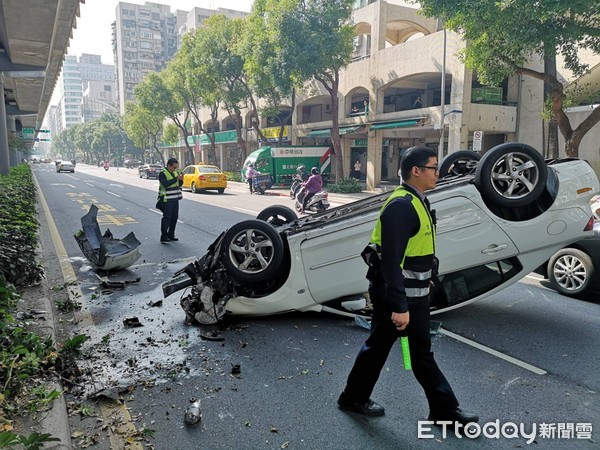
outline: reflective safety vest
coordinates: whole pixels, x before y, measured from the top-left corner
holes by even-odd
[[[418,233],[409,239],[403,259],[400,264],[404,279],[405,292],[407,297],[423,297],[429,295],[430,280],[433,274],[435,246],[436,246],[435,227],[432,217],[427,208],[417,195],[408,191],[404,186],[398,186],[390,196],[381,209],[377,223],[372,233],[370,242],[375,245],[379,252],[381,248],[381,214],[389,203],[399,197],[403,197],[411,203],[417,213],[420,224]]]
[[[168,201],[175,201],[179,200],[183,198],[181,187],[179,185],[179,181],[171,185],[167,188],[164,187],[162,183],[159,183],[159,191],[158,195],[159,197],[159,201],[167,202]],[[166,177],[167,181],[175,180],[173,179],[177,178],[170,173],[165,167],[162,172]]]

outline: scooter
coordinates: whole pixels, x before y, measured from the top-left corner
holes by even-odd
[[[299,178],[295,178],[290,187],[290,191],[289,195],[292,200],[296,198],[296,196],[302,187],[302,180],[298,177]]]
[[[305,212],[309,212],[316,213],[321,212],[327,210],[330,206],[328,199],[328,193],[324,191],[320,191],[310,198],[305,208]],[[300,212],[302,208],[302,202],[306,193],[306,189],[301,189],[296,196],[295,208],[297,212]]]
[[[103,167],[105,171],[108,171],[109,170],[109,166],[108,163],[105,163]]]

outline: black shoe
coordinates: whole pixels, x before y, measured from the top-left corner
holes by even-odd
[[[173,236],[169,236],[168,239],[171,241],[178,241],[179,239],[177,237]]]
[[[338,405],[340,409],[347,411],[354,412],[368,416],[372,417],[383,416],[385,413],[385,408],[371,400],[370,399],[364,402],[357,402],[351,401],[344,397],[344,394],[341,394],[338,400]]]
[[[428,420],[436,422],[441,421],[448,421],[457,422],[465,425],[469,423],[476,423],[479,421],[479,417],[475,414],[463,411],[459,407],[451,411],[443,413],[430,413],[428,419]]]
[[[169,238],[165,236],[161,236],[160,241],[162,243],[166,243],[170,242],[170,238]]]

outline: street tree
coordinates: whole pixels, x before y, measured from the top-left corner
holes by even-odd
[[[174,87],[177,83],[181,83],[181,76],[172,69],[167,68],[159,73],[152,72],[146,75],[142,82],[135,86],[134,91],[135,102],[142,108],[148,111],[152,111],[157,114],[159,113],[168,118],[178,127],[184,139],[187,152],[187,159],[195,163],[194,152],[187,139],[192,134],[189,125],[190,112],[178,91]]]
[[[164,156],[160,150],[160,137],[163,131],[163,120],[164,116],[157,112],[146,109],[134,102],[127,102],[125,105],[124,128],[129,138],[139,147],[143,149],[152,149],[165,166]]]
[[[296,89],[302,87],[303,80],[297,80],[295,70],[297,62],[295,56],[282,51],[277,34],[277,22],[272,20],[274,8],[286,5],[272,5],[272,0],[255,0],[251,13],[246,20],[245,35],[241,42],[244,59],[245,69],[248,75],[249,83],[256,96],[263,99],[267,104],[259,111],[260,115],[273,119],[280,127],[278,139],[281,145],[285,126],[289,122],[295,108],[296,94]],[[280,110],[281,105],[289,99],[291,108],[283,115]],[[288,8],[296,6],[294,4],[289,4]]]
[[[466,46],[462,56],[467,67],[475,70],[480,81],[487,85],[497,85],[505,78],[514,74],[529,76],[545,82],[551,86],[549,98],[550,107],[565,141],[565,152],[568,157],[578,157],[580,141],[590,129],[600,121],[600,107],[596,109],[574,130],[564,108],[569,105],[563,85],[547,66],[542,72],[526,67],[527,61],[535,57],[552,59],[556,55],[563,56],[565,67],[579,77],[589,68],[578,58],[578,52],[584,50],[600,54],[600,19],[597,0],[561,0],[532,2],[528,0],[497,1],[493,0],[483,0],[476,2],[469,0],[418,0],[426,16],[442,18],[445,27],[464,35]]]
[[[220,101],[220,96],[217,79],[212,68],[198,63],[196,57],[197,48],[200,42],[198,37],[204,32],[204,28],[199,28],[184,35],[181,47],[169,64],[168,73],[177,74],[178,77],[167,75],[167,84],[171,90],[177,93],[185,104],[186,109],[190,111],[195,120],[196,129],[194,134],[202,133],[208,136],[211,143],[210,152],[214,158],[216,154],[214,128],[218,115],[218,109]],[[202,108],[209,108],[211,115],[211,121],[213,125],[213,133],[209,132],[201,118]]]
[[[242,133],[243,123],[242,110],[246,109],[251,101],[251,92],[244,66],[244,61],[240,50],[241,46],[240,41],[243,35],[244,23],[243,19],[229,19],[222,15],[215,15],[205,21],[201,33],[197,32],[194,55],[194,63],[198,66],[212,71],[213,83],[209,88],[214,90],[214,96],[220,100],[234,121],[237,137],[237,143],[241,151],[241,162],[247,157],[247,145]]]
[[[339,132],[339,91],[340,71],[350,63],[354,30],[351,20],[353,0],[268,0],[265,6],[268,16],[268,27],[272,42],[278,42],[278,51],[284,61],[290,61],[292,57],[295,65],[290,71],[294,80],[299,83],[311,80],[321,83],[330,96],[332,126],[331,135],[336,164],[335,169],[335,176],[338,181],[343,177],[343,157]]]

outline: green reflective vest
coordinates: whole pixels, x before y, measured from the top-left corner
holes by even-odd
[[[170,185],[169,187],[165,188],[162,183],[159,182],[159,190],[158,195],[159,201],[167,202],[168,201],[177,201],[183,198],[182,191],[178,181]],[[176,180],[175,176],[165,168],[164,168],[162,172],[166,176],[167,181]]]
[[[377,223],[372,233],[370,242],[376,245],[376,249],[381,249],[381,214],[390,202],[399,197],[403,197],[410,201],[418,216],[420,224],[417,234],[409,239],[403,259],[400,265],[402,269],[407,297],[421,297],[429,294],[429,282],[433,273],[435,246],[436,246],[435,227],[430,213],[419,197],[400,185],[390,196],[381,209]]]

